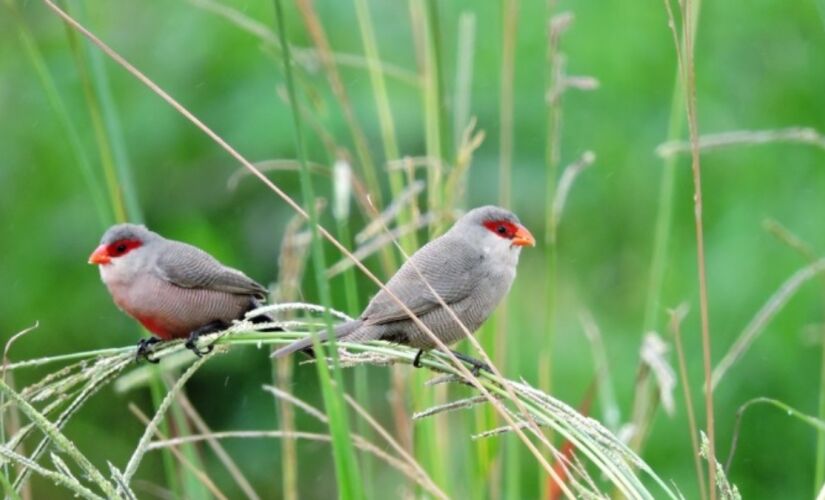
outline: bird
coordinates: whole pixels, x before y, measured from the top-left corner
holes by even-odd
[[[240,319],[249,311],[261,305],[267,295],[267,289],[240,271],[226,266],[206,252],[192,245],[165,238],[142,225],[124,223],[111,226],[103,235],[98,246],[89,257],[88,262],[98,266],[101,278],[118,308],[139,322],[155,336],[139,341],[136,357],[155,363],[158,359],[150,358],[153,343],[186,337],[185,346],[199,356],[211,352],[213,345],[202,351],[195,344],[199,336],[227,328],[235,320]],[[251,320],[258,323],[272,320],[268,316],[257,316]]]
[[[453,310],[467,330],[475,333],[509,291],[516,275],[516,268],[521,250],[524,246],[535,246],[535,239],[512,212],[500,207],[489,205],[472,209],[458,219],[447,232],[426,244],[413,254],[387,283],[385,288],[375,295],[358,318],[338,325],[332,330],[335,338],[350,342],[381,340],[409,346],[418,349],[413,365],[419,368],[422,354],[438,346],[427,333],[421,330],[392,296],[396,297],[445,344],[450,345],[464,338],[465,332],[438,298]],[[297,351],[311,352],[312,339],[307,337],[274,351],[272,358],[281,358]],[[477,369],[489,367],[476,360],[454,353]],[[318,341],[328,340],[329,330],[318,333]]]

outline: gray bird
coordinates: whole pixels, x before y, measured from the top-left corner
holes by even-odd
[[[458,220],[449,231],[419,249],[386,284],[386,288],[402,301],[443,343],[450,345],[464,338],[464,331],[432,292],[430,286],[452,310],[470,332],[475,332],[488,317],[508,292],[515,277],[517,264],[522,246],[535,246],[534,238],[513,213],[497,206],[483,206],[470,211]],[[407,345],[419,349],[413,364],[418,367],[423,352],[437,347],[433,340],[415,324],[389,293],[382,289],[370,302],[359,318],[336,326],[333,333],[336,338],[350,342],[381,340]],[[305,338],[277,350],[272,357],[279,358],[295,352],[309,349],[312,344],[311,338]],[[319,334],[319,341],[326,340],[329,336],[326,331]],[[482,367],[477,361],[462,357],[477,367]]]
[[[223,265],[206,252],[189,244],[167,239],[141,225],[119,224],[109,228],[102,237],[99,245],[89,258],[89,263],[98,265],[101,277],[117,306],[158,337],[140,340],[137,356],[153,362],[158,361],[149,357],[151,345],[162,340],[187,338],[186,347],[199,356],[212,350],[212,345],[205,351],[199,351],[195,343],[200,335],[226,328],[266,298],[268,290],[241,272]],[[269,321],[268,317],[257,317],[253,321]]]

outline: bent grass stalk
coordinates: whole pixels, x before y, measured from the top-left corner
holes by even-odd
[[[583,416],[567,405],[524,384],[506,380],[485,372],[476,378],[471,375],[464,365],[454,366],[451,355],[438,352],[424,357],[421,362],[430,369],[449,374],[457,380],[483,387],[496,395],[493,401],[509,401],[508,391],[503,387],[508,386],[514,391],[519,401],[542,426],[549,426],[569,440],[602,470],[611,482],[617,483],[629,498],[652,498],[652,494],[648,492],[632,471],[635,466],[650,475],[669,497],[676,498],[651,469],[599,423]],[[208,356],[215,356],[235,346],[285,344],[307,333],[283,332],[259,332],[249,328],[266,328],[271,325],[254,325],[243,322],[227,332],[220,332],[203,337],[203,343],[214,342],[219,346]],[[349,351],[364,353],[355,355],[344,352],[345,365],[363,363],[379,364],[412,363],[416,350],[379,342],[363,344],[339,344]],[[165,398],[160,409],[147,429],[123,475],[127,480],[133,474],[142,455],[151,448],[145,438],[152,435],[165,410],[186,381],[208,358],[202,358],[192,363]],[[90,358],[99,357],[97,362],[104,366],[123,358],[124,354],[131,358],[134,346],[122,348],[122,354],[109,354],[101,358],[96,351],[78,353]],[[182,342],[176,341],[159,345],[157,354],[164,366],[166,360],[183,349]],[[476,403],[490,400],[487,396],[472,400]],[[328,418],[315,410],[319,418]],[[22,370],[32,364],[17,367]]]

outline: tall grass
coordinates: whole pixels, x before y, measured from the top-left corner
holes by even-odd
[[[319,355],[318,372],[326,411],[329,417],[329,425],[332,438],[339,495],[344,499],[364,497],[363,487],[353,446],[349,436],[350,432],[347,414],[343,402],[344,385],[337,357],[337,349],[334,336],[329,336],[329,349],[332,354],[332,371],[324,355],[325,351],[314,332],[310,332],[313,337],[313,349]],[[283,56],[285,80],[291,105],[298,157],[302,167],[300,171],[301,188],[311,236],[312,262],[321,303],[324,307],[324,323],[328,331],[333,329],[333,324],[329,309],[331,302],[331,295],[328,282],[325,275],[326,265],[317,225],[318,217],[312,180],[308,167],[303,131],[303,126],[298,107],[289,46],[286,33],[286,22],[281,0],[274,0],[276,21]]]

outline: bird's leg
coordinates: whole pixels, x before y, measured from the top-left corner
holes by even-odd
[[[421,368],[422,366],[420,361],[424,351],[423,349],[419,349],[417,353],[414,358],[412,365],[416,368]]]
[[[159,360],[155,358],[150,358],[150,354],[154,351],[151,346],[161,341],[159,338],[155,337],[141,338],[137,345],[137,349],[135,359],[136,362],[139,362],[142,358],[151,363],[159,363]]]
[[[454,356],[460,360],[472,365],[472,369],[471,372],[474,376],[478,376],[481,370],[484,370],[490,373],[493,373],[490,367],[484,362],[463,354],[459,352],[450,350]]]
[[[200,336],[203,335],[221,330],[227,325],[220,321],[214,321],[198,328],[190,333],[188,338],[184,345],[188,349],[192,351],[196,356],[200,357],[211,352],[214,347],[213,343],[207,346],[205,350],[200,350],[197,345],[197,341]]]

